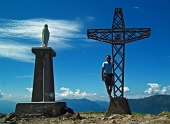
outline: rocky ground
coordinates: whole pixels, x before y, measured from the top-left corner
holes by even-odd
[[[145,115],[141,114],[123,115],[118,114],[114,114],[106,118],[104,113],[90,113],[86,114],[80,113],[70,114],[72,113],[67,113],[63,115],[55,117],[54,117],[47,115],[28,115],[18,116],[13,113],[8,114],[4,115],[0,115],[0,124],[170,124],[170,112],[166,112],[164,111],[158,115],[154,115],[146,114]]]

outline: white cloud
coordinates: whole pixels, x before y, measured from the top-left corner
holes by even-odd
[[[25,88],[30,92],[32,92],[33,88]]]
[[[56,93],[56,97],[59,98],[64,98],[62,97],[67,98],[93,98],[100,97],[97,93],[93,93],[81,92],[81,90],[80,89],[76,89],[76,91],[74,92],[72,91],[68,88],[63,87],[59,89],[63,92],[61,93]]]
[[[130,91],[128,87],[124,87],[124,92],[129,92]]]
[[[160,89],[161,85],[154,83],[148,83],[147,85],[151,86],[146,90],[144,92],[147,94],[153,95],[160,94],[166,94],[169,90],[170,92],[170,86],[163,87],[162,90]]]
[[[90,99],[97,98],[105,98],[103,96],[99,96],[97,93],[93,93],[81,92],[81,90],[80,89],[76,89],[76,91],[74,91],[74,92],[69,89],[69,88],[62,87],[61,86],[60,91],[63,91],[60,93],[55,93],[55,97],[58,99],[59,98],[86,98]],[[30,92],[34,91],[33,90],[33,88],[26,88],[26,90],[28,90]]]
[[[124,87],[124,92],[129,92],[130,90],[128,87]],[[119,89],[122,90],[122,88]]]
[[[0,37],[17,37],[27,39],[39,39],[40,42],[41,40],[41,35],[44,24],[48,24],[49,29],[50,33],[50,40],[52,37],[52,42],[54,42],[53,40],[57,38],[62,38],[66,39],[78,37],[79,38],[83,36],[82,34],[79,34],[80,30],[82,27],[82,25],[75,21],[57,20],[43,19],[39,19],[38,17],[38,19],[20,20],[14,20],[0,19],[0,31],[1,35]],[[76,34],[78,35],[75,35]]]
[[[60,88],[61,92],[62,93],[55,93],[56,100],[65,98],[74,99],[79,99],[86,98],[90,100],[108,100],[108,97],[103,96],[99,96],[97,93],[93,93],[81,92],[81,90],[80,89],[76,89],[76,91],[74,91],[74,92],[69,89],[69,88],[62,87]],[[31,95],[20,94],[22,95],[2,95],[3,93],[2,94],[0,90],[0,95],[4,96],[1,98],[4,100],[9,100],[15,102],[30,102],[32,95],[30,94]],[[31,93],[32,93],[33,88],[28,88],[27,86],[26,90],[30,92]]]
[[[0,98],[3,98],[4,97],[2,92],[0,90]]]
[[[149,83],[146,85],[151,86],[149,88],[142,93],[138,93],[130,94],[129,93],[125,94],[125,98],[126,97],[129,99],[138,99],[147,97],[155,95],[163,94],[167,95],[170,94],[170,85],[166,86],[162,88],[160,87],[162,86],[156,83]]]
[[[41,35],[44,24],[48,24],[49,29],[50,33],[49,46],[52,46],[52,48],[57,49],[65,49],[73,47],[67,42],[65,42],[73,39],[82,38],[84,39],[86,36],[82,34],[81,35],[82,24],[78,21],[55,20],[45,19],[38,19],[20,20],[16,20],[0,19],[0,57],[5,57],[21,61],[28,62],[33,62],[34,57],[31,52],[31,47],[36,46],[36,47],[41,46]]]

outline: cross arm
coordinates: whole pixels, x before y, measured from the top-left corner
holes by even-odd
[[[96,40],[104,42],[111,43],[112,39],[112,32],[111,34],[112,30],[113,29],[88,29],[87,32],[87,37],[90,39]]]
[[[100,41],[112,44],[113,42],[116,43],[127,43],[138,40],[146,38],[150,36],[150,28],[127,28],[123,29],[114,29],[116,30],[112,29],[88,29],[87,31],[87,35],[89,39],[97,40]],[[115,39],[117,34],[121,35],[120,36],[121,38],[122,35],[122,38],[119,39],[121,40],[116,41]],[[124,34],[124,38],[123,36]]]
[[[125,31],[125,41],[126,43],[138,40],[146,38],[150,36],[150,31],[151,33],[150,28],[126,28]]]

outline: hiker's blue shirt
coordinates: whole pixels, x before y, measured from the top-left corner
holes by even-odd
[[[103,62],[102,67],[104,67],[104,73],[108,74],[112,74],[112,66],[111,62],[109,63],[106,61],[107,62]]]

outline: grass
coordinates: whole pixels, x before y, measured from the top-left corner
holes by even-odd
[[[170,119],[170,112],[166,111],[161,112],[163,113],[157,114],[151,114],[149,115],[160,116],[165,116]],[[138,116],[142,117],[147,115],[149,114],[144,114],[132,112],[133,117],[134,116]]]
[[[100,112],[89,111],[87,112],[79,112],[82,114],[104,114],[106,113],[102,111]],[[145,116],[149,114],[144,114],[132,112],[132,115],[135,116]],[[123,115],[123,114],[122,113],[122,115]]]
[[[145,114],[132,112],[132,115],[135,116],[142,116],[142,117],[147,115],[149,114]]]
[[[80,114],[104,114],[106,113],[102,111],[100,112],[89,111],[87,112],[80,112]],[[132,112],[132,115],[135,116],[145,116],[149,114],[144,114]],[[125,114],[120,114],[123,115],[127,115]]]

